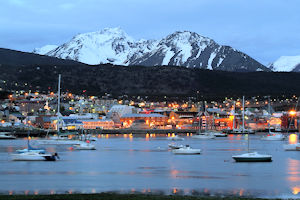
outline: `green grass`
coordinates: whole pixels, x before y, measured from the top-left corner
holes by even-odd
[[[255,198],[229,197],[212,197],[196,196],[192,196],[170,195],[157,195],[135,194],[126,194],[106,193],[102,193],[98,194],[66,194],[44,195],[0,195],[0,200],[213,200],[217,199],[230,200],[237,200],[241,199],[244,200],[251,199],[251,200],[255,199],[259,199],[260,198]]]

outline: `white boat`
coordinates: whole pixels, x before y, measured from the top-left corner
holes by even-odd
[[[285,136],[283,134],[279,133],[269,132],[269,134],[265,136],[262,137],[261,140],[274,141],[280,141],[285,139]]]
[[[70,139],[68,138],[68,134],[60,134],[60,124],[61,120],[60,107],[60,88],[61,78],[61,74],[59,74],[58,81],[58,86],[57,111],[57,132],[58,130],[57,136],[53,136],[48,139],[44,139],[38,140],[35,141],[39,144],[46,145],[73,145],[80,144],[81,142],[80,140],[74,139]]]
[[[180,141],[184,140],[184,138],[180,137],[177,135],[176,135],[172,137],[168,137],[169,140]]]
[[[184,146],[178,149],[174,149],[171,151],[175,154],[182,155],[187,155],[200,154],[201,152],[201,150],[199,149],[192,149],[189,145],[185,145],[187,146]]]
[[[191,138],[196,139],[215,139],[216,136],[211,132],[202,132],[204,133],[200,133],[192,135]]]
[[[226,133],[222,133],[224,132],[215,131],[217,132],[212,132],[215,137],[226,137],[229,135]]]
[[[87,141],[85,142],[82,141],[80,144],[74,145],[74,149],[77,150],[96,150],[96,149],[95,145],[94,145]]]
[[[254,134],[255,132],[254,130],[245,128],[235,128],[231,130],[227,130],[227,133],[230,134]]]
[[[178,149],[183,147],[185,146],[174,143],[171,143],[167,145],[170,147],[168,148],[173,149]]]
[[[235,155],[231,157],[237,162],[271,162],[272,160],[272,156],[270,155],[260,154],[256,152],[249,152],[249,142],[250,138],[248,133],[247,145],[248,144],[247,148],[248,152],[240,155]],[[243,111],[245,110],[244,101],[245,103],[244,97],[243,95]],[[243,130],[244,128],[244,111],[243,113]]]
[[[48,154],[35,152],[27,151],[29,152],[26,152],[14,154],[11,155],[13,161],[55,161],[57,157],[58,158],[59,158],[57,154],[57,153],[52,154],[46,153]]]
[[[16,139],[16,137],[9,132],[0,132],[0,139]]]
[[[271,132],[270,120],[271,118],[271,107],[270,98],[268,98],[268,127],[269,133],[265,136],[262,137],[261,140],[272,141],[280,141],[285,139],[285,136],[281,133],[278,132],[274,133],[276,132]]]
[[[67,139],[39,139],[41,140],[36,140],[37,143],[43,145],[76,145],[81,143],[83,141],[78,140],[74,140],[70,139],[66,140]]]
[[[256,152],[249,152],[244,154],[232,156],[233,159],[237,162],[270,162],[272,161],[272,157],[271,155],[261,154],[260,154]]]
[[[296,143],[294,144],[287,144],[283,145],[284,150],[287,151],[300,151],[300,143]]]

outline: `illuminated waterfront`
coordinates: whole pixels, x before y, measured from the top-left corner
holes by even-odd
[[[230,135],[226,138],[219,138],[212,140],[201,141],[185,137],[186,140],[178,143],[189,144],[195,148],[201,148],[203,152],[201,155],[191,155],[187,156],[173,155],[166,147],[171,142],[164,137],[153,135],[139,137],[135,136],[111,136],[105,135],[96,142],[97,151],[75,151],[65,147],[48,147],[48,151],[57,151],[62,159],[56,162],[16,162],[10,161],[9,154],[17,149],[26,145],[26,140],[0,141],[0,170],[1,178],[0,183],[1,193],[11,194],[72,193],[92,193],[105,191],[136,192],[150,193],[154,192],[190,194],[205,193],[221,193],[242,196],[247,195],[277,197],[300,197],[300,165],[299,152],[295,151],[288,152],[283,150],[282,145],[286,142],[294,142],[295,137],[290,137],[289,141],[261,141],[259,135],[251,135],[250,146],[253,151],[269,153],[273,156],[273,163],[235,163],[230,156],[240,153],[245,150],[247,145],[246,136],[236,135]]]

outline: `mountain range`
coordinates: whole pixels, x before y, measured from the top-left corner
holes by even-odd
[[[213,70],[232,71],[271,71],[271,70],[244,53],[229,46],[220,45],[210,38],[202,36],[194,32],[186,31],[177,31],[159,40],[135,40],[119,28],[107,28],[100,31],[85,33],[76,35],[69,41],[59,46],[53,45],[47,45],[41,48],[34,49],[33,53],[65,59],[73,60],[92,65],[95,65],[108,63],[116,65],[122,65],[159,66],[163,65],[174,66],[184,66],[188,68],[196,68]]]

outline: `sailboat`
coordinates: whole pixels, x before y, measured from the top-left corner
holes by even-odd
[[[62,116],[60,112],[60,94],[61,78],[61,74],[59,74],[58,85],[58,96],[57,121],[56,126],[57,124],[57,135],[59,136],[50,137],[50,139],[47,139],[37,140],[37,143],[47,145],[78,145],[82,142],[79,140],[69,139],[69,138],[64,136],[60,133],[60,129],[61,119]]]
[[[46,150],[45,149],[35,148],[30,145],[30,136],[29,138],[30,133],[28,131],[27,142],[27,148],[23,149],[19,149],[15,151],[18,153],[32,152],[41,153],[46,153]]]
[[[270,155],[260,154],[256,152],[250,152],[249,144],[249,140],[250,140],[249,134],[247,134],[248,136],[247,140],[248,142],[247,151],[249,152],[239,155],[235,155],[231,157],[237,162],[271,162],[272,160],[272,156]],[[244,95],[243,97],[243,109],[244,107]],[[243,113],[243,123],[244,121],[244,111]],[[244,122],[243,124],[243,129],[244,127]]]
[[[57,153],[50,154],[52,153],[48,153],[43,149],[34,148],[30,145],[29,140],[30,140],[29,136],[29,132],[28,135],[27,149],[25,149],[17,150],[15,154],[11,154],[12,160],[15,161],[55,161],[57,157],[58,159],[59,157]]]
[[[244,97],[243,100],[243,105],[242,120],[242,127],[236,128],[235,127],[235,101],[234,104],[234,113],[233,126],[232,130],[228,130],[227,133],[232,134],[252,134],[256,133],[251,129],[247,128],[245,128],[245,108]]]
[[[201,125],[200,121],[201,123],[200,108],[199,111],[198,115],[199,119],[198,127],[198,133],[194,135],[192,135],[192,138],[197,139],[215,139],[215,138],[214,134],[210,131],[207,130],[207,124],[205,127],[205,131],[203,132],[201,132]],[[206,118],[205,106],[204,104],[204,115]]]
[[[270,101],[270,97],[268,97],[268,111],[269,115],[268,113],[269,118],[268,123],[268,133],[267,135],[262,137],[261,140],[273,141],[277,141],[284,140],[285,138],[285,137],[282,133],[278,132],[271,132],[270,124],[271,114]]]

